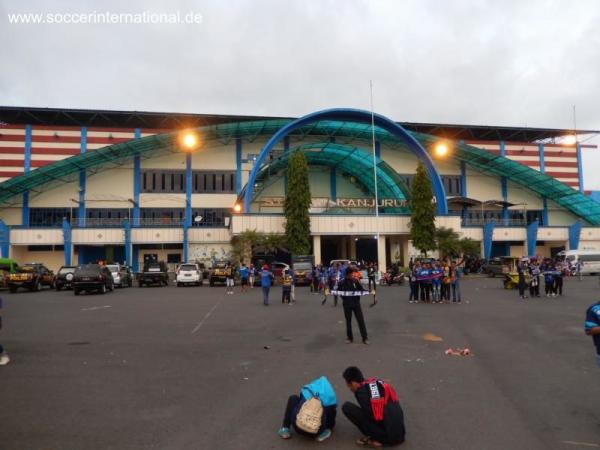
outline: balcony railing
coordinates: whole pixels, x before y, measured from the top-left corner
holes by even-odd
[[[494,219],[497,227],[525,227],[529,224],[526,219]],[[483,226],[487,222],[493,219],[485,218],[463,218],[460,224],[464,227],[479,227]]]

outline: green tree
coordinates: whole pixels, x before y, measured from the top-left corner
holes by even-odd
[[[435,235],[435,204],[432,202],[433,196],[432,186],[425,168],[422,163],[419,163],[412,184],[410,204],[411,211],[410,230],[410,236],[414,247],[418,249],[426,256],[427,252],[436,248]]]
[[[310,249],[310,221],[309,210],[311,203],[311,196],[308,175],[308,165],[305,156],[302,152],[296,152],[289,157],[288,164],[288,191],[286,194],[284,206],[284,213],[286,218],[285,233],[288,248],[291,253],[297,255],[303,255],[309,253]]]
[[[246,230],[241,233],[232,237],[230,241],[232,248],[231,253],[233,261],[241,263],[250,261],[253,255],[257,253],[264,254],[271,254],[275,253],[279,250],[287,251],[286,244],[286,236],[260,232],[253,230]]]
[[[470,256],[478,256],[480,253],[480,243],[469,238],[460,238],[459,234],[451,228],[439,227],[435,233],[435,239],[440,256],[441,259],[456,258]]]

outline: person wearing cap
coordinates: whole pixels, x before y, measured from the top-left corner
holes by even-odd
[[[357,271],[356,267],[351,266],[347,268],[344,279],[338,284],[338,289],[342,298],[344,313],[346,321],[347,343],[353,343],[352,317],[353,313],[357,321],[362,339],[365,345],[369,344],[366,326],[360,302],[360,298],[365,290],[362,286],[361,282],[356,279],[353,273]]]
[[[263,293],[263,302],[264,306],[269,306],[269,294],[270,288],[272,284],[272,281],[274,277],[273,273],[269,270],[269,266],[265,264],[262,269],[260,273],[261,281],[261,285]]]

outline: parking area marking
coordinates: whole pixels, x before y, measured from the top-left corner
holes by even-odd
[[[110,308],[113,306],[109,305],[106,305],[102,306],[95,306],[87,308],[82,308],[81,311],[90,311],[102,309]]]
[[[191,332],[191,334],[195,334],[202,326],[206,320],[210,317],[213,312],[217,307],[223,299],[223,295],[215,304],[211,309],[197,325]]]

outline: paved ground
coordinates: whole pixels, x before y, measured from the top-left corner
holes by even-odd
[[[342,308],[322,307],[317,297],[300,288],[298,303],[290,308],[274,300],[269,308],[262,307],[258,289],[245,295],[226,296],[223,288],[131,288],[103,295],[73,296],[72,292],[5,293],[4,328],[0,337],[14,359],[10,365],[0,368],[0,450],[173,449],[258,449],[353,448],[358,435],[339,411],[337,427],[330,441],[321,445],[297,436],[285,443],[276,436],[287,396],[298,391],[301,384],[324,373],[334,383],[340,403],[352,399],[340,375],[345,366],[356,364],[367,374],[389,378],[398,390],[405,411],[408,434],[404,449],[577,449],[600,448],[600,370],[595,366],[592,341],[581,332],[585,308],[598,294],[598,279],[588,278],[582,282],[567,280],[565,298],[518,301],[516,293],[502,290],[498,279],[464,280],[463,289],[467,303],[460,305],[415,305],[406,303],[406,287],[380,288],[380,305],[365,309],[372,346],[344,344]],[[469,358],[443,356],[445,347],[469,345],[475,355]],[[441,343],[422,339],[426,332],[443,338]]]

